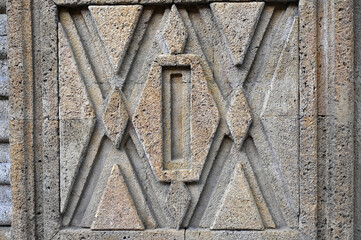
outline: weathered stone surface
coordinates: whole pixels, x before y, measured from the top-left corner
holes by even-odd
[[[244,97],[243,89],[239,87],[236,91],[235,95],[234,95],[232,100],[231,105],[227,114],[227,122],[230,128],[234,141],[237,145],[240,148],[247,135],[249,127],[250,127],[252,120],[250,109],[247,102],[245,95]]]
[[[7,34],[7,15],[5,14],[0,14],[0,36],[6,36]]]
[[[84,229],[78,229],[74,230],[70,229],[69,230],[65,230],[59,233],[61,240],[85,239],[90,240],[106,239],[108,240],[129,239],[142,240],[146,239],[153,240],[167,240],[171,239],[178,240],[184,240],[184,230],[177,230],[179,231],[174,230],[166,229],[138,231],[98,231],[92,232],[88,230]]]
[[[112,64],[115,71],[118,71],[121,63],[125,55],[139,18],[142,11],[142,6],[136,5],[131,6],[94,6],[88,7],[96,23],[97,28],[100,35],[102,39]]]
[[[10,184],[10,163],[0,163],[0,184]]]
[[[106,130],[107,135],[112,141],[115,146],[118,147],[122,139],[124,131],[127,125],[129,116],[125,107],[122,99],[119,93],[118,89],[113,89],[112,93],[111,93],[103,115],[103,120]]]
[[[9,96],[9,92],[8,87],[9,89],[8,82],[8,69],[7,60],[5,59],[0,59],[0,97],[7,97]]]
[[[263,230],[264,228],[257,206],[251,191],[250,187],[246,178],[241,163],[237,164],[237,165],[233,174],[233,177],[224,195],[223,201],[217,213],[213,224],[210,229],[246,230]]]
[[[359,195],[357,191],[359,161],[354,161],[354,153],[358,147],[353,145],[354,127],[352,0],[317,1],[313,0],[220,1],[212,0],[55,0],[57,7],[52,1],[30,0],[13,1],[9,1],[9,37],[10,117],[12,173],[14,207],[8,204],[0,204],[1,209],[13,209],[12,239],[119,239],[123,238],[152,239],[357,239]],[[139,229],[109,229],[109,225],[98,219],[101,229],[90,229],[98,207],[102,206],[110,183],[106,186],[111,167],[118,163],[119,176],[124,188],[112,188],[112,194],[123,197],[126,192],[131,198]],[[116,122],[122,117],[102,117],[111,112],[120,114],[119,104],[108,104],[116,87],[120,96],[132,122],[124,130],[125,121]],[[0,71],[0,100],[6,102],[8,93],[5,71]],[[249,199],[247,207],[237,207],[237,202],[229,198]],[[58,180],[68,174],[69,186],[66,191]],[[116,208],[108,207],[101,219],[111,217]],[[67,62],[61,54],[63,42],[68,49]],[[0,158],[7,166],[11,160],[0,153]],[[115,28],[125,21],[131,23],[120,30]],[[98,18],[89,11],[99,8]],[[114,11],[126,7],[137,11]],[[121,221],[129,225],[135,217]],[[240,170],[237,186],[234,174]],[[113,46],[116,50],[113,56],[108,52]],[[3,216],[9,219],[11,214],[6,210]],[[111,137],[110,124],[116,137]],[[170,229],[185,228],[182,232]],[[139,4],[125,6],[113,4]],[[11,197],[3,197],[8,203]]]
[[[130,230],[140,230],[144,229],[144,226],[138,215],[137,211],[135,207],[127,186],[123,178],[118,165],[114,165],[109,178],[106,188],[104,192],[92,225],[91,228],[94,229],[100,229],[107,230],[105,229]]]
[[[302,235],[299,231],[295,230],[278,230],[256,231],[220,231],[198,230],[187,230],[186,233],[185,238],[191,240],[204,239],[221,240],[225,239],[230,240],[240,240],[238,239],[247,240],[270,240],[274,239],[281,240],[298,240],[302,239]]]
[[[298,50],[298,19],[294,20],[289,37],[282,52],[274,75],[271,82],[271,87],[265,98],[265,102],[261,116],[262,121],[264,128],[277,155],[280,163],[283,177],[289,188],[289,193],[291,197],[289,200],[293,209],[295,214],[299,206],[299,173],[293,170],[298,168],[299,164],[299,149],[298,145],[299,133],[299,123],[298,125],[299,107],[298,95],[299,79],[297,67],[299,63],[297,54]]]
[[[191,198],[189,191],[187,187],[184,183],[180,182],[176,182],[171,184],[168,196],[167,197],[167,201],[168,207],[172,215],[176,222],[177,226],[178,230],[181,225],[184,218],[185,214],[188,209]]]
[[[164,27],[161,32],[159,38],[164,53],[179,54],[183,52],[188,36],[188,34],[182,19],[175,4],[172,7],[167,20]]]
[[[260,16],[264,6],[264,3],[258,2],[253,3],[213,3],[210,5],[220,30],[230,52],[233,61],[235,65],[241,65],[243,62],[257,25]]]
[[[8,143],[9,141],[9,112],[8,114],[9,108],[9,101],[7,100],[0,100],[0,142],[3,142]]]
[[[207,156],[211,142],[219,122],[219,113],[216,105],[209,91],[206,80],[203,74],[203,70],[196,55],[161,55],[154,61],[141,97],[132,119],[138,135],[141,140],[146,153],[152,165],[154,171],[160,181],[196,181],[199,177],[203,167],[204,162]],[[184,116],[191,119],[190,123],[191,127],[191,170],[186,170],[182,169],[176,170],[165,170],[163,167],[163,140],[162,105],[162,67],[190,67],[192,87],[191,90],[191,107],[190,116]]]
[[[4,36],[0,36],[0,58],[5,58],[7,57],[8,47],[8,40],[6,35]]]
[[[0,185],[0,193],[1,191],[0,198],[0,225],[9,225],[11,224],[12,214],[11,195],[11,190],[10,185]]]
[[[10,161],[10,156],[9,158],[10,153],[9,149],[10,147],[8,143],[0,143],[0,163],[9,163]]]
[[[0,239],[3,240],[7,240],[11,239],[11,234],[10,232],[11,228],[9,227],[0,227]]]
[[[83,158],[95,124],[95,114],[91,103],[88,98],[84,84],[78,69],[75,60],[64,31],[61,25],[59,25],[59,90],[60,100],[59,104],[60,126],[60,177],[61,213],[65,210],[77,172]]]

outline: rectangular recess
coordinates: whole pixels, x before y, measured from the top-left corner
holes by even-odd
[[[163,106],[162,110],[163,122],[163,167],[168,170],[173,169],[188,169],[190,165],[190,95],[191,91],[190,78],[190,69],[182,67],[181,68],[177,67],[173,68],[167,67],[162,70],[162,100]]]

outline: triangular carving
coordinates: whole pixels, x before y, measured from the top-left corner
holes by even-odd
[[[222,201],[222,204],[216,215],[215,220],[212,225],[210,229],[221,230],[219,229],[232,230],[263,230],[264,228],[256,203],[254,199],[249,185],[244,173],[241,163],[238,163],[235,169],[232,180],[226,190],[225,195]]]
[[[261,118],[264,129],[278,157],[282,173],[283,182],[288,185],[284,189],[290,191],[286,194],[290,196],[289,200],[292,211],[288,211],[293,214],[291,218],[294,225],[297,224],[296,220],[299,206],[299,182],[298,171],[293,171],[299,167],[299,151],[298,144],[299,138],[298,134],[299,128],[298,120],[299,112],[299,92],[298,85],[299,87],[298,54],[298,19],[296,18],[293,23],[287,42],[282,52],[270,86],[270,90],[266,96],[263,110],[261,114]]]
[[[264,3],[260,2],[254,2],[250,3],[215,3],[211,4],[211,8],[216,20],[218,26],[222,34],[223,38],[226,43],[231,55],[233,61],[235,65],[241,65],[243,62],[252,38],[254,34],[258,21],[264,6]]]
[[[93,222],[91,228],[94,229],[100,229],[104,230],[108,229],[127,230],[144,230],[144,225],[140,219],[129,191],[121,173],[118,165],[116,163],[113,167],[105,189],[100,202]]]
[[[114,71],[118,71],[123,58],[125,54],[137,24],[142,11],[142,6],[138,5],[127,5],[125,6],[90,6],[89,9],[94,19],[100,36],[106,49],[110,59],[111,65],[112,63]]]
[[[59,105],[60,125],[60,179],[61,213],[65,210],[78,168],[83,158],[93,130],[95,122],[95,115],[93,107],[87,95],[86,90],[75,60],[72,51],[65,33],[63,27],[59,24],[59,89],[60,101]]]

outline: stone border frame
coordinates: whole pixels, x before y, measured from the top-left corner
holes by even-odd
[[[353,239],[353,164],[354,159],[353,138],[353,124],[354,120],[353,93],[353,0],[299,0],[300,89],[300,213],[299,230],[306,239],[315,239],[320,233],[330,238]],[[13,206],[12,239],[57,239],[61,226],[59,187],[59,147],[58,128],[59,124],[58,105],[57,6],[66,7],[93,4],[169,4],[173,2],[181,4],[212,2],[216,0],[53,0],[8,0],[9,42],[10,123],[10,137],[12,166],[11,173]],[[318,166],[334,167],[325,175],[326,180],[331,180],[335,189],[325,203],[320,203],[321,187],[323,183],[318,177],[319,170]],[[320,209],[330,218],[325,231],[317,220]],[[325,157],[321,156],[321,141],[329,149]],[[323,125],[331,129],[326,137],[320,129]],[[295,0],[265,0],[265,2],[298,2]]]

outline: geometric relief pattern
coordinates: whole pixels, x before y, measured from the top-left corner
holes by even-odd
[[[142,230],[164,228],[199,228],[211,230],[261,230],[298,227],[299,195],[298,50],[298,6],[291,4],[270,4],[258,2],[223,2],[200,5],[175,5],[170,6],[126,5],[92,6],[76,10],[62,9],[59,14],[59,34],[60,154],[61,208],[63,225],[87,228],[94,230]]]

